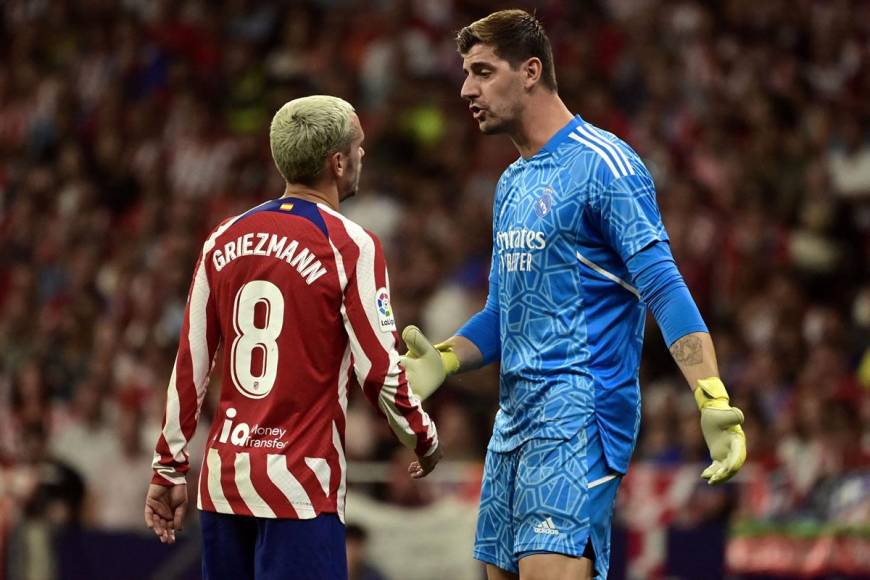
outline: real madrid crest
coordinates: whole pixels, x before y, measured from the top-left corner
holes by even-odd
[[[549,214],[553,203],[553,195],[555,192],[551,187],[547,186],[543,190],[542,194],[537,199],[534,206],[535,212],[539,218],[542,218]]]

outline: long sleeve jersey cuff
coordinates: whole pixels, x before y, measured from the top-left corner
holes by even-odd
[[[160,470],[155,469],[153,473],[151,483],[154,484],[166,487],[171,487],[177,485],[186,484],[186,473],[172,469],[161,468]]]
[[[659,241],[644,248],[631,257],[626,264],[632,279],[644,302],[651,311],[659,326],[668,347],[681,338],[695,332],[708,332],[707,327],[677,267],[667,242]]]
[[[499,312],[488,305],[469,319],[457,332],[457,335],[466,338],[475,344],[483,356],[483,364],[486,365],[496,360],[500,354],[499,319]]]

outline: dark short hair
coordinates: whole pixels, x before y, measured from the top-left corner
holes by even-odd
[[[518,67],[523,62],[535,56],[542,62],[542,83],[555,93],[557,86],[552,48],[542,24],[534,15],[520,9],[509,9],[495,12],[461,29],[456,38],[458,51],[464,56],[475,45],[480,43],[490,46],[498,57],[509,62],[512,68]]]

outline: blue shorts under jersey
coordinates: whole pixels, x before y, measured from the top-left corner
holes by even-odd
[[[348,576],[345,546],[345,528],[336,514],[324,514],[312,519],[287,519],[261,518],[201,511],[200,518],[202,533],[203,580],[347,580]]]
[[[507,452],[487,451],[474,551],[474,558],[514,573],[519,571],[519,560],[528,555],[539,553],[554,553],[594,559],[596,576],[606,579],[610,560],[611,523],[614,503],[621,476],[611,471],[606,462],[597,426],[592,422],[587,429],[582,429],[571,439],[530,439],[518,448]]]

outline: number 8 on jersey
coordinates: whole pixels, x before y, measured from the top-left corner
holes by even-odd
[[[233,321],[236,335],[231,348],[231,374],[234,385],[245,396],[254,399],[261,399],[268,395],[276,382],[279,360],[277,340],[283,328],[284,316],[284,298],[277,285],[265,280],[254,280],[243,285],[237,293],[234,304]],[[262,357],[262,370],[259,376],[253,374],[252,365],[255,350],[260,350]],[[262,328],[255,325],[256,307],[262,303],[265,308],[265,324]]]

